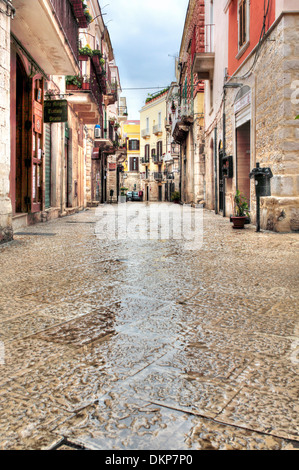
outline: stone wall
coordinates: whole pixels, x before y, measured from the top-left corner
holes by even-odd
[[[262,227],[276,231],[299,231],[299,121],[294,119],[299,113],[299,14],[288,14],[283,16],[281,21],[271,35],[273,42],[268,44],[263,59],[263,67],[259,67],[257,86],[257,97],[261,95],[263,89],[264,99],[260,98],[256,112],[257,128],[256,138],[257,142],[257,157],[264,166],[270,166],[274,175],[272,182],[272,197],[264,199],[262,205]]]
[[[1,58],[0,67],[0,243],[11,240],[13,236],[12,223],[12,209],[9,195],[10,187],[9,183],[10,165],[10,94],[9,90],[10,76],[10,18],[4,14],[0,14],[0,54]],[[6,7],[1,0],[0,1],[0,8],[6,11]]]
[[[274,176],[271,182],[271,197],[261,198],[261,228],[280,232],[299,231],[299,121],[294,118],[299,112],[299,14],[284,14],[262,44],[256,63],[255,53],[243,65],[238,71],[234,81],[251,88],[251,144],[250,165],[251,169],[255,168],[258,161],[262,167],[270,167]],[[234,161],[234,178],[226,181],[226,215],[229,216],[234,210],[234,195],[237,187],[236,174],[237,159],[236,120],[234,104],[239,89],[227,89],[225,106],[226,122],[226,155],[233,155]],[[219,110],[217,118],[206,132],[206,155],[211,161],[213,153],[211,143],[214,138],[214,129],[217,128],[217,153],[219,148],[219,144],[223,139],[223,108]],[[252,180],[250,186],[251,216],[252,222],[256,223],[256,198],[254,181]],[[211,177],[206,173],[206,182],[209,181],[209,200],[208,207],[211,208]],[[219,171],[217,154],[217,172]]]

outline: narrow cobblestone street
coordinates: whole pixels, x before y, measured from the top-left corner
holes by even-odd
[[[299,367],[299,234],[256,233],[254,226],[248,226],[242,231],[233,230],[229,220],[208,211],[204,212],[203,246],[195,250],[185,250],[181,240],[104,240],[97,237],[95,227],[106,206],[100,206],[68,217],[20,230],[15,235],[14,241],[0,247],[0,339],[3,351],[0,367],[0,449],[67,449],[74,445],[89,449],[166,449],[170,450],[231,449],[294,449],[299,447],[298,371]]]

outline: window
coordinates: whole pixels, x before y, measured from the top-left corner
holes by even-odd
[[[148,160],[149,160],[150,150],[150,145],[145,145],[145,159]]]
[[[162,116],[160,111],[158,114],[158,123],[159,129],[161,129],[162,123]]]
[[[134,151],[138,151],[140,149],[139,140],[135,139],[131,139],[130,141],[129,139],[129,150]]]
[[[158,141],[157,144],[157,157],[161,157],[162,155],[162,141]]]
[[[249,39],[249,0],[239,0],[238,23],[239,21],[239,50],[240,50],[248,43]]]
[[[138,172],[139,170],[139,161],[138,157],[130,157],[129,162],[129,171],[132,172]]]

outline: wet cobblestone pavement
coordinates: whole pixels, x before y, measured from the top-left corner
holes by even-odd
[[[0,362],[0,450],[67,448],[74,444],[87,449],[248,450],[299,449],[299,234],[256,233],[254,227],[248,225],[244,231],[233,231],[229,221],[208,211],[204,212],[203,246],[196,250],[185,250],[181,240],[100,240],[94,231],[104,206],[65,218],[24,229],[16,234],[14,242],[0,247],[0,339],[4,356]]]

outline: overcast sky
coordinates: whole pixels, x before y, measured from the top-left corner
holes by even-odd
[[[163,88],[169,85],[175,78],[175,57],[179,52],[184,25],[189,0],[100,0],[104,21],[109,31],[113,48],[120,74],[121,85],[123,89],[122,96],[127,96],[129,119],[140,119],[139,112],[149,94],[159,90],[150,89],[146,90],[124,90],[128,88],[159,87]]]

